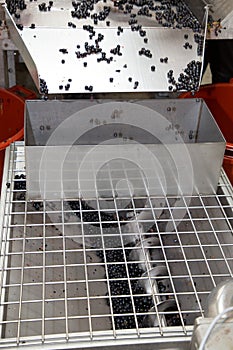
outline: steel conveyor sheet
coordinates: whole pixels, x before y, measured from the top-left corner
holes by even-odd
[[[232,187],[223,172],[216,194],[187,196],[109,198],[107,210],[102,198],[95,198],[87,204],[78,199],[33,202],[25,199],[26,188],[25,177],[24,147],[22,143],[16,143],[7,149],[1,203],[1,311],[0,315],[1,335],[0,348],[30,347],[34,349],[41,347],[49,349],[68,348],[95,348],[108,349],[110,345],[130,350],[132,346],[142,349],[159,349],[188,349],[195,318],[203,315],[206,299],[210,292],[219,282],[233,276],[233,239],[232,235],[233,203]]]
[[[25,0],[25,10],[15,10],[10,1],[6,2],[8,6],[6,8],[7,22],[12,39],[21,53],[38,88],[51,94],[110,92],[167,91],[176,91],[180,74],[184,74],[188,64],[193,61],[202,63],[203,49],[203,41],[205,33],[205,13],[204,9],[201,23],[196,19],[183,2],[164,3],[160,1],[132,1],[116,2],[110,0],[92,1],[87,2],[87,7],[83,1],[79,2],[62,0],[52,2],[52,7],[43,2],[44,6],[34,1]],[[192,85],[181,88],[178,85],[178,90],[195,89],[199,87],[199,78],[194,88]],[[171,83],[167,74],[171,69],[174,73],[175,82]],[[186,81],[192,80],[192,74],[188,74]]]

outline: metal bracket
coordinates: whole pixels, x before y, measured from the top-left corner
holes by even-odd
[[[15,60],[14,51],[18,50],[9,37],[9,33],[4,20],[3,21],[0,28],[0,73],[1,71],[0,80],[0,86],[5,87],[10,87],[15,85],[16,83],[16,79]]]
[[[2,41],[2,49],[5,51],[9,51],[7,50],[13,51],[17,51],[18,49],[11,40],[12,39],[4,38]]]

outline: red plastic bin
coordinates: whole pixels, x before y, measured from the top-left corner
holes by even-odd
[[[226,148],[226,152],[224,157],[223,166],[232,184],[233,184],[233,79],[228,83],[209,84],[200,87],[199,91],[193,95],[188,92],[182,93],[178,98],[203,98],[208,106],[220,128],[227,142]]]
[[[4,164],[5,150],[11,143],[15,141],[22,140],[24,136],[24,101],[27,99],[32,99],[36,98],[36,94],[33,92],[23,87],[19,86],[14,86],[13,88],[7,89],[0,88],[0,121],[1,125],[0,130],[0,187],[2,182],[2,177]]]

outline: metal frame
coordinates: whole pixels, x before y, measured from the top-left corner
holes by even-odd
[[[5,88],[7,87],[11,87],[15,85],[16,85],[16,79],[15,56],[15,51],[18,51],[17,47],[13,44],[13,42],[9,39],[9,35],[8,30],[5,24],[5,18],[3,9],[2,4],[5,2],[0,1],[0,19],[2,20],[2,24],[0,27],[0,86]]]

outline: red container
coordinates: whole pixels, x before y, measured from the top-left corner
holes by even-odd
[[[224,170],[225,170],[227,175],[233,185],[233,156],[229,156],[225,155],[224,158],[223,167],[224,165]]]
[[[27,99],[31,99],[36,98],[36,94],[29,90],[20,86],[15,86],[7,90],[0,87],[0,185],[1,187],[2,178],[4,163],[5,150],[11,143],[15,141],[22,140],[24,135],[24,101]]]
[[[233,80],[231,80],[230,83],[224,83],[212,84],[201,86],[200,90],[193,95],[191,93],[187,92],[181,94],[179,98],[203,98],[208,106],[220,128],[227,142],[226,151],[224,158],[223,166],[232,184],[233,184]]]

